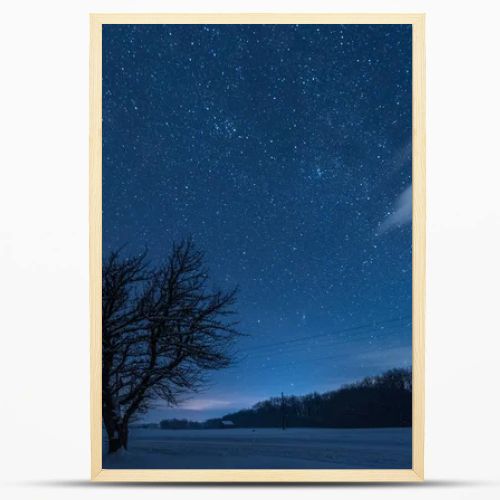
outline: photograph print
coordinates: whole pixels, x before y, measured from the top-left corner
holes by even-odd
[[[413,225],[412,24],[102,24],[102,302],[100,359],[103,469],[358,469],[412,469],[413,303]]]

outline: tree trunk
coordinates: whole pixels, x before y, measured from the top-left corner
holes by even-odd
[[[119,450],[122,446],[119,437],[118,437],[109,438],[108,454],[114,453],[115,452]]]
[[[124,423],[114,425],[112,430],[111,428],[107,430],[108,438],[108,453],[114,453],[122,448],[127,449],[128,443],[128,425]]]
[[[121,428],[120,435],[120,441],[123,448],[127,450],[128,448],[128,424],[123,423]]]

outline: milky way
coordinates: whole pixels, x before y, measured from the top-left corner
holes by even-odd
[[[193,399],[185,409],[168,412],[198,418],[220,414],[281,392],[295,394],[332,389],[345,382],[411,362],[411,25],[104,25],[103,34],[103,253],[126,244],[126,251],[135,252],[147,247],[152,260],[164,258],[173,241],[190,235],[205,254],[213,284],[223,287],[239,286],[238,309],[241,329],[248,334],[237,343],[241,359],[233,368],[214,374],[208,392]]]

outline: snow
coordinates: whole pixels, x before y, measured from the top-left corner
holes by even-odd
[[[106,451],[106,443],[103,443],[103,467],[107,469],[245,469],[274,468],[327,469],[333,468],[348,469],[411,469],[411,428],[354,429],[292,428],[284,431],[280,429],[228,429],[195,430],[130,429],[129,450],[110,455]]]

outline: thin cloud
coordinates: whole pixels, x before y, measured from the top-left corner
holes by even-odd
[[[187,400],[180,404],[177,408],[181,410],[198,411],[214,410],[218,409],[222,410],[236,406],[237,407],[249,407],[263,399],[267,399],[267,396],[256,395],[252,396],[244,396],[229,394],[219,396],[218,395],[212,398],[195,397]]]
[[[393,209],[383,221],[379,225],[377,233],[379,235],[387,233],[395,229],[401,228],[412,222],[412,185],[411,185],[403,191],[394,204]]]
[[[223,400],[215,399],[201,399],[193,399],[186,402],[180,405],[180,408],[188,410],[202,411],[203,410],[225,408],[231,406],[231,402]]]

